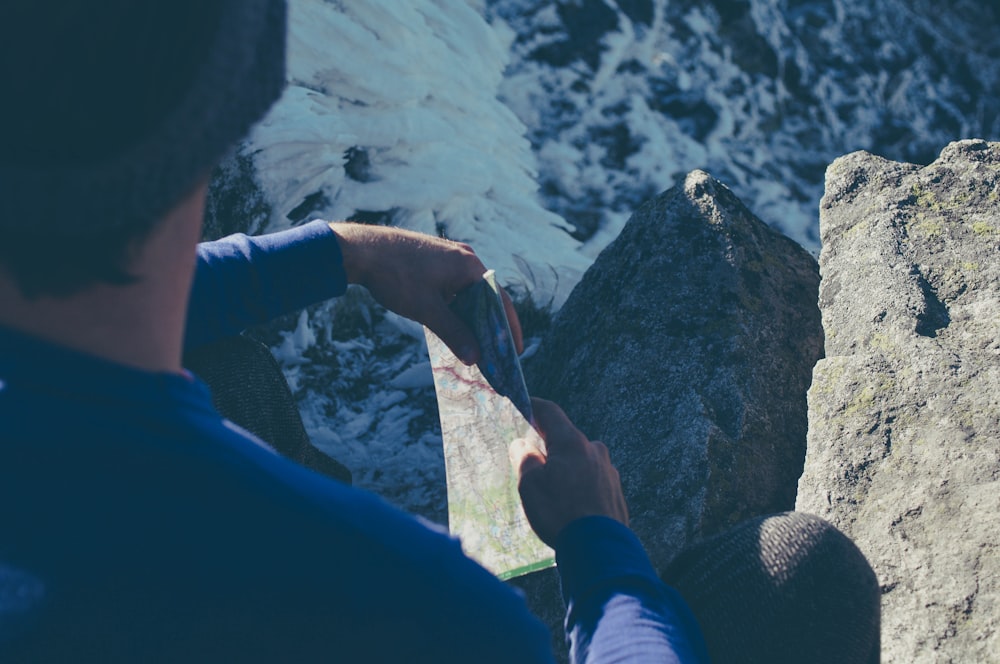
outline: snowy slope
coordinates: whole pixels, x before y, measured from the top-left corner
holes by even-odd
[[[549,206],[575,225],[582,239],[597,233],[602,244],[636,205],[695,168],[703,168],[728,184],[757,215],[812,250],[818,249],[818,208],[825,166],[838,156],[862,148],[895,159],[929,163],[946,143],[964,137],[1000,138],[1000,48],[998,4],[964,0],[656,0],[492,0],[488,15],[506,21],[517,36],[502,95],[530,129]]]
[[[540,289],[562,301],[588,264],[574,251],[579,244],[566,234],[564,220],[540,206],[535,159],[520,120],[496,98],[507,60],[507,43],[467,4],[438,0],[395,2],[331,3],[320,0],[301,0],[290,3],[289,89],[251,138],[261,184],[273,206],[269,231],[305,218],[343,219],[357,215],[471,243],[505,283]]]

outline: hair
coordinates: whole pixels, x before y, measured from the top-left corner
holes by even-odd
[[[0,83],[4,91],[0,112],[0,161],[21,167],[43,169],[52,165],[82,168],[105,162],[133,146],[161,124],[169,112],[181,102],[222,27],[219,0],[50,0],[9,0],[0,7]],[[132,256],[156,225],[132,224],[108,230],[84,217],[70,220],[80,233],[64,234],[48,232],[46,219],[28,219],[21,225],[0,224],[0,268],[27,297],[71,295],[98,283],[122,285],[136,281],[129,272]],[[73,200],[58,201],[66,216],[74,216]],[[193,184],[208,173],[191,173]]]

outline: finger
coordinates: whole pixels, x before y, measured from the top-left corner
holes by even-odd
[[[509,454],[512,465],[516,471],[519,479],[527,474],[544,466],[545,462],[544,456],[528,441],[524,439],[515,439],[511,444],[508,449]]]
[[[427,308],[423,323],[442,340],[465,365],[472,365],[480,360],[480,349],[472,329],[461,320],[443,301],[434,301],[436,302]]]
[[[501,297],[516,350],[519,355],[524,350],[522,329],[515,307],[510,297],[503,288],[499,288],[499,292]]]
[[[450,254],[446,256],[441,256],[440,268],[446,271],[448,288],[453,292],[457,292],[481,280],[487,270],[481,260],[469,244],[447,241]]]
[[[567,450],[581,447],[588,439],[577,429],[558,405],[550,401],[532,397],[532,407],[538,429],[546,443],[546,448],[549,452]]]

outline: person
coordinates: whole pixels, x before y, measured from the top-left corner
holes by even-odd
[[[523,598],[462,554],[459,544],[437,527],[404,514],[372,495],[318,475],[275,454],[267,444],[217,414],[205,385],[181,366],[183,349],[231,335],[250,324],[344,292],[348,283],[362,284],[384,305],[429,326],[467,363],[479,357],[475,338],[447,307],[450,298],[484,272],[469,246],[398,229],[318,222],[255,238],[240,235],[199,245],[209,172],[277,98],[284,83],[285,7],[281,0],[177,0],[154,2],[60,0],[50,3],[6,3],[0,11],[0,65],[6,93],[0,123],[0,661],[407,661],[544,662],[553,660],[547,629],[527,611]],[[578,431],[556,405],[536,399],[534,406],[547,453],[514,449],[527,517],[541,538],[554,547],[568,609],[566,628],[575,660],[708,661],[699,627],[682,597],[660,580],[631,530],[619,480],[605,448]]]

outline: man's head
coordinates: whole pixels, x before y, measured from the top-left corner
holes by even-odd
[[[284,84],[285,0],[52,0],[12,0],[0,6],[0,80],[4,100],[0,107],[0,274],[12,279],[26,296],[69,295],[95,283],[129,283],[129,257],[161,218],[205,179],[218,160],[260,118],[278,96]]]

